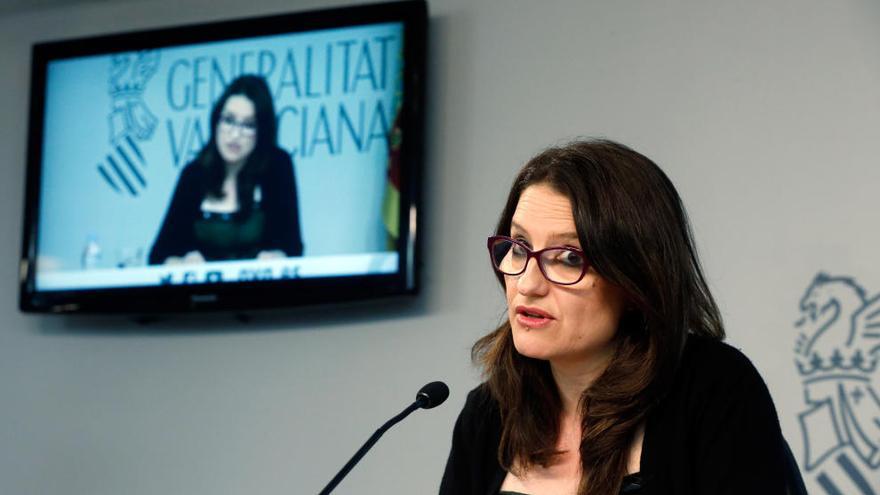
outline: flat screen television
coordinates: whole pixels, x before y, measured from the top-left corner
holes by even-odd
[[[20,308],[25,312],[142,314],[202,310],[245,310],[414,294],[418,290],[420,202],[427,11],[424,1],[404,1],[209,23],[37,44],[33,52],[23,244],[20,272]]]

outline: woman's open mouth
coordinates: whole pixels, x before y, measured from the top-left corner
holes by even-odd
[[[515,309],[517,322],[522,325],[528,328],[541,328],[551,323],[554,318],[547,312],[535,307],[517,306]]]

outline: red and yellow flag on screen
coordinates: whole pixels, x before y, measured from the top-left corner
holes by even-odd
[[[387,179],[382,208],[383,221],[387,234],[387,249],[396,250],[400,229],[400,165],[401,158],[400,153],[402,138],[402,132],[400,126],[400,105],[398,105],[395,120],[388,137],[388,158]]]

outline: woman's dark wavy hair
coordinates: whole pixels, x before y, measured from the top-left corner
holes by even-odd
[[[277,146],[277,126],[273,100],[268,85],[262,77],[254,75],[243,75],[232,81],[214,104],[210,118],[210,137],[207,143],[201,150],[197,159],[206,170],[205,194],[219,198],[223,197],[222,185],[226,177],[226,165],[217,148],[216,139],[217,128],[225,104],[231,96],[240,95],[249,99],[255,106],[256,140],[254,149],[237,175],[237,194],[240,204],[240,211],[248,212],[253,205],[253,192],[258,179],[265,169],[273,151]]]
[[[618,494],[626,471],[630,447],[638,427],[672,382],[688,333],[723,340],[724,331],[719,311],[711,295],[699,263],[685,209],[671,181],[653,161],[623,145],[605,140],[585,140],[547,149],[530,160],[516,177],[496,229],[496,235],[509,235],[512,218],[522,192],[530,185],[546,184],[570,199],[580,244],[593,269],[607,281],[623,289],[629,307],[623,314],[615,337],[616,351],[609,365],[580,398],[582,433],[580,448],[582,474],[578,495]],[[499,404],[503,424],[498,454],[502,467],[519,474],[536,465],[549,466],[561,452],[556,450],[562,403],[547,362],[522,356],[514,348],[509,320],[474,344],[471,357],[483,368],[490,391]],[[505,278],[498,273],[503,288]]]

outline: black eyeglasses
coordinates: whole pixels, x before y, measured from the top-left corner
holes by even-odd
[[[523,243],[506,236],[490,236],[487,244],[493,266],[497,271],[510,276],[518,276],[525,272],[528,263],[531,258],[536,258],[541,272],[548,281],[561,285],[571,285],[580,281],[586,273],[589,266],[583,253],[580,249],[562,246],[545,248],[537,251],[533,251]]]
[[[233,130],[238,130],[241,136],[248,137],[253,137],[256,133],[257,127],[255,122],[248,121],[240,122],[236,120],[234,116],[227,114],[222,114],[219,120],[218,125],[219,130],[224,133],[231,134]]]

